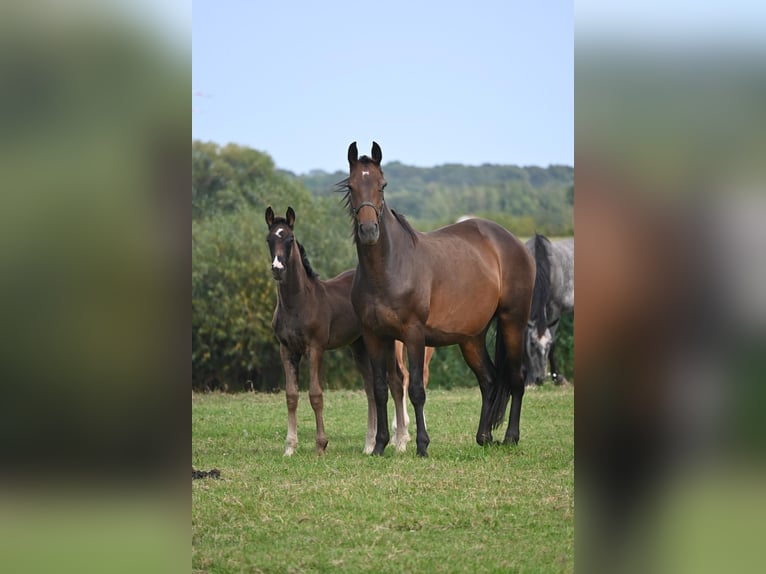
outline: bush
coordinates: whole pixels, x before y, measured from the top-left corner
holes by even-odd
[[[239,211],[217,214],[192,223],[192,387],[202,389],[240,389],[273,390],[284,386],[278,346],[273,334],[271,323],[277,299],[276,287],[269,271],[270,255],[265,241],[266,227],[263,216],[266,207],[243,207]],[[290,204],[296,211],[296,238],[303,244],[316,271],[325,279],[355,265],[355,254],[349,234],[350,225],[347,217],[334,200],[313,200],[309,196],[276,200],[272,206],[280,213]],[[327,388],[361,387],[361,383],[349,350],[339,350],[325,355],[325,372],[334,374],[332,378],[327,378]]]

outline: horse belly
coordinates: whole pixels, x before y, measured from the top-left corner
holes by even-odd
[[[432,294],[426,326],[426,331],[433,333],[434,338],[449,339],[461,336],[474,336],[483,331],[493,316],[498,306],[499,293],[494,289],[478,289],[476,285],[462,289],[446,291],[443,286],[439,288],[435,288]]]

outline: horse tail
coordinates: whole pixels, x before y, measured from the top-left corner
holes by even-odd
[[[511,396],[511,380],[509,368],[509,360],[502,329],[496,317],[495,322],[496,339],[495,337],[495,355],[494,359],[495,369],[495,375],[490,394],[489,413],[489,421],[493,429],[497,428],[503,421],[508,403]]]
[[[550,267],[550,241],[542,235],[536,233],[534,239],[534,254],[536,266],[536,273],[531,305],[530,320],[536,327],[539,335],[542,335],[548,323],[547,318],[546,306],[550,297],[551,288]]]

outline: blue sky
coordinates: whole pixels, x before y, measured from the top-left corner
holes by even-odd
[[[416,166],[433,166],[450,162],[478,165],[485,162],[524,165],[573,164],[573,0],[540,2],[465,1],[303,2],[194,1],[192,14],[193,84],[192,138],[224,143],[235,142],[269,153],[278,167],[302,174],[312,169],[347,170],[346,153],[349,142],[358,140],[361,153],[368,153],[373,139],[381,145],[385,162],[396,160]]]

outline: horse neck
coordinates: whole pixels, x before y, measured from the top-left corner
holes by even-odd
[[[284,308],[291,309],[300,306],[306,298],[310,281],[299,255],[293,251],[287,264],[286,274],[284,280],[278,284],[278,292],[279,302]]]
[[[400,234],[406,233],[398,223],[388,206],[384,204],[380,218],[380,233],[378,241],[373,245],[363,245],[357,240],[356,244],[359,263],[369,276],[384,277],[388,268],[392,262],[392,254],[394,250],[394,244]]]

